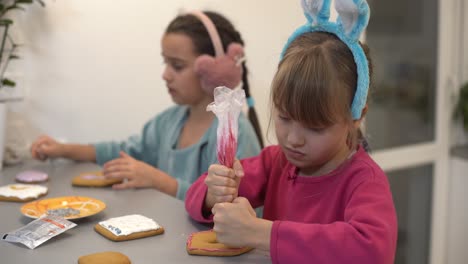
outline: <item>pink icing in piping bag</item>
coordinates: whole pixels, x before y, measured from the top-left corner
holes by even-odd
[[[218,144],[217,147],[217,153],[218,161],[223,165],[232,169],[235,158],[237,150],[237,139],[233,132],[232,127],[231,120],[228,120],[228,134],[222,134]]]

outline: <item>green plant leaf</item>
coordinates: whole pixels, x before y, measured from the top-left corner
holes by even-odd
[[[0,19],[0,26],[4,26],[13,24],[13,21],[10,19]]]
[[[32,4],[33,2],[33,0],[15,0],[15,4]]]
[[[1,80],[3,86],[7,86],[14,87],[16,86],[16,82],[13,81],[7,78],[5,78]]]
[[[22,7],[15,4],[16,5],[13,5],[9,7],[8,7],[4,10],[3,15],[9,11],[17,9],[24,11],[26,9]]]
[[[38,2],[43,8],[45,6],[45,2],[41,0],[36,0],[36,2]]]
[[[454,111],[454,118],[460,118],[460,116],[463,123],[464,130],[468,132],[468,83],[464,83],[466,84],[463,84],[461,88],[460,87],[459,95]]]

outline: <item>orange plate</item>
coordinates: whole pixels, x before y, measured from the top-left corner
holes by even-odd
[[[80,211],[80,213],[76,215],[65,216],[64,219],[77,219],[86,217],[97,214],[106,208],[105,203],[97,199],[92,198],[88,197],[78,196],[65,196],[63,197],[59,197],[39,200],[28,203],[23,205],[20,210],[22,214],[28,217],[33,218],[38,218],[42,215],[46,214],[48,210],[57,209],[62,209],[71,208],[76,209]]]

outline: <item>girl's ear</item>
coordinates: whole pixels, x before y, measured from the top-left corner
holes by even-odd
[[[244,56],[244,50],[241,44],[237,43],[231,43],[228,47],[226,54],[214,57],[205,54],[200,56],[195,60],[194,69],[200,79],[202,87],[206,93],[212,95],[215,88],[219,86],[225,86],[233,89],[241,83],[243,70],[241,63]]]
[[[366,115],[368,110],[368,106],[367,104],[363,107],[360,118],[355,120],[353,120],[353,124],[356,129],[360,128],[364,118]]]
[[[357,41],[362,33],[366,27],[368,23],[370,15],[370,10],[368,5],[365,0],[335,0],[335,8],[339,15],[337,21],[338,27],[342,28],[343,32],[349,39]]]

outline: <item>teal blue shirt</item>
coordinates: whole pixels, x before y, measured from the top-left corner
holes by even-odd
[[[119,157],[119,152],[123,151],[135,158],[151,165],[165,172],[175,178],[178,182],[177,199],[184,200],[186,191],[193,182],[201,175],[206,172],[211,164],[217,163],[216,147],[217,137],[216,133],[218,122],[216,118],[201,139],[196,143],[186,148],[180,149],[177,148],[179,136],[188,116],[188,108],[185,106],[175,106],[166,110],[155,117],[145,124],[141,135],[130,136],[128,140],[120,142],[103,142],[94,144],[96,151],[96,159],[98,164],[102,165],[108,161]],[[245,116],[241,113],[239,120],[238,141],[237,158],[241,159],[259,154],[260,148],[256,135],[252,126]]]

